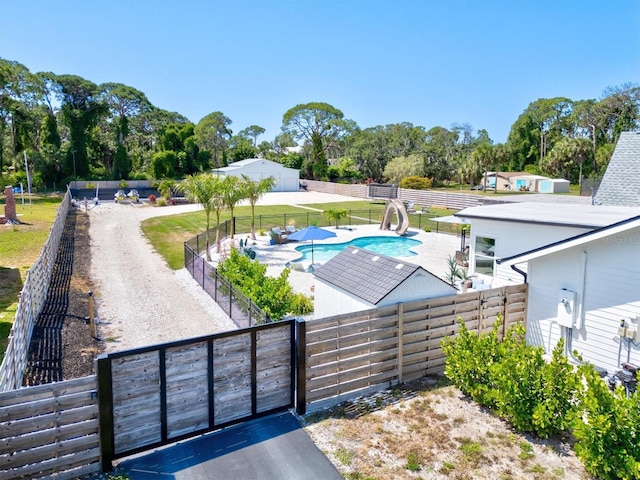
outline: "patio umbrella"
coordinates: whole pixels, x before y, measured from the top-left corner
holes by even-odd
[[[312,263],[313,265],[314,261],[313,240],[323,240],[329,238],[336,237],[336,233],[316,226],[309,226],[287,236],[288,240],[303,241],[311,241]]]

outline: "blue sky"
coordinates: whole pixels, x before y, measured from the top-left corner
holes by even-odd
[[[601,97],[605,88],[640,81],[640,0],[495,0],[491,1],[371,0],[227,1],[205,0],[0,0],[0,57],[22,63],[32,72],[45,71],[79,75],[96,83],[115,82],[138,88],[158,107],[183,114],[195,123],[210,112],[221,111],[232,120],[234,134],[253,124],[267,129],[259,139],[271,141],[280,130],[283,113],[297,104],[316,101],[330,103],[363,128],[405,121],[428,128],[463,123],[487,130],[494,141],[505,142],[511,126],[529,103],[538,99],[562,96],[575,100]]]

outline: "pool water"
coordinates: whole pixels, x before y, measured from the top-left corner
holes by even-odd
[[[367,249],[376,253],[391,257],[401,257],[418,255],[410,249],[423,243],[417,240],[405,237],[377,236],[370,237],[360,237],[345,243],[323,244],[314,243],[313,248],[313,257],[314,263],[325,263],[341,251],[348,246]],[[291,263],[307,261],[311,263],[312,257],[312,249],[311,244],[307,244],[296,247],[296,250],[303,255]]]

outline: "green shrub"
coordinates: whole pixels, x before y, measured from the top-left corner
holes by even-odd
[[[294,313],[296,308],[304,308],[305,304],[293,290],[288,280],[290,270],[284,269],[278,277],[271,277],[266,275],[267,266],[240,254],[237,249],[231,249],[229,256],[218,265],[218,272],[226,279],[248,297],[266,313],[272,320],[278,320],[287,314]]]
[[[576,416],[573,427],[573,433],[577,441],[574,447],[576,453],[589,473],[603,480],[624,479],[640,479],[640,451],[638,444],[640,433],[640,397],[637,391],[628,398],[625,391],[621,386],[612,393],[594,369],[584,370],[587,388],[580,404],[579,416]]]
[[[399,187],[401,188],[417,190],[426,190],[432,187],[433,182],[430,178],[415,176],[409,176],[402,179],[399,183]]]
[[[498,328],[501,322],[499,318],[490,334],[477,335],[468,331],[463,323],[457,337],[444,339],[443,350],[446,355],[445,375],[466,394],[472,397],[474,401],[493,409],[498,416],[511,422],[514,427],[521,431],[533,432],[542,437],[546,437],[568,429],[575,417],[577,401],[581,392],[581,374],[574,369],[563,354],[564,342],[559,341],[549,362],[545,362],[542,348],[526,345],[524,326],[518,324],[512,327],[501,342],[498,338]]]

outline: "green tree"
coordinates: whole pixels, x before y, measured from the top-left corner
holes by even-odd
[[[411,155],[393,158],[386,166],[384,170],[384,175],[390,183],[399,184],[402,179],[411,176],[422,176],[424,172],[424,159],[418,154],[409,154]]]
[[[341,219],[347,217],[348,213],[349,212],[345,209],[330,208],[322,212],[330,221],[335,220],[336,229],[340,228],[339,227],[339,223]]]
[[[244,192],[244,196],[249,202],[251,209],[251,239],[256,241],[255,228],[255,206],[258,200],[266,193],[272,189],[276,182],[275,177],[268,177],[255,181],[243,173],[241,183],[241,187]]]
[[[253,140],[253,147],[255,148],[257,145],[257,137],[265,133],[265,129],[261,127],[256,125],[249,126],[238,133],[242,136]]]
[[[257,153],[257,149],[255,148],[250,140],[240,135],[236,135],[230,139],[228,152],[229,164],[234,162],[252,158],[256,158]]]
[[[46,74],[50,79],[54,91],[61,104],[61,110],[63,122],[69,129],[69,146],[67,156],[67,172],[76,175],[81,178],[85,178],[89,173],[89,159],[87,153],[87,145],[90,133],[93,127],[97,125],[100,119],[107,111],[105,104],[100,101],[98,87],[92,82],[76,75],[60,75]]]
[[[329,136],[337,137],[341,135],[345,129],[344,116],[340,110],[326,103],[314,102],[305,104],[299,104],[284,113],[282,130],[297,139],[305,139],[311,146],[310,162],[314,180],[324,178],[327,170],[327,157],[324,143]]]
[[[540,165],[543,172],[556,176],[560,176],[566,179],[571,180],[573,176],[572,171],[575,166],[578,166],[577,178],[580,186],[582,182],[583,166],[586,160],[590,158],[592,154],[592,146],[590,142],[587,138],[573,138],[567,137],[558,141],[552,150]]]
[[[207,115],[197,124],[194,130],[196,141],[200,149],[211,152],[214,163],[214,167],[217,168],[224,166],[227,143],[233,134],[229,127],[231,120],[222,113],[218,111]]]
[[[223,192],[222,181],[219,176],[206,173],[188,176],[181,182],[177,184],[176,188],[183,193],[187,199],[192,202],[198,203],[204,208],[206,219],[205,244],[206,242],[206,260],[211,262],[209,234],[210,226],[210,216],[213,211],[217,211],[217,223],[219,226],[220,199]],[[216,244],[219,244],[219,227],[216,236]]]

